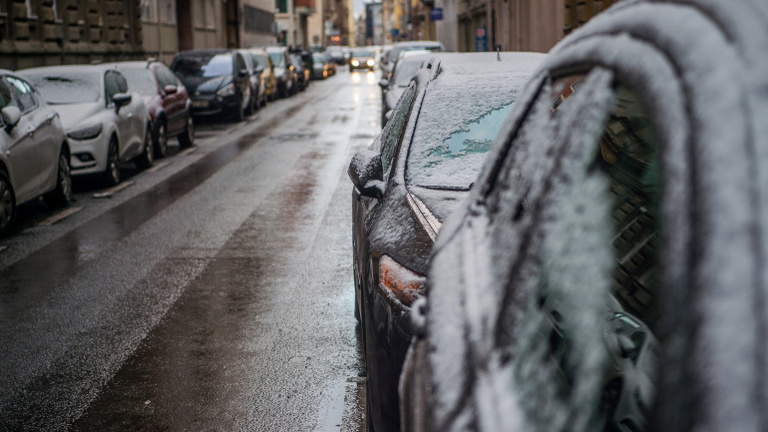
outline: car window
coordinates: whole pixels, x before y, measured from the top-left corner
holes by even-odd
[[[279,52],[270,52],[269,55],[271,59],[274,66],[275,67],[284,67],[284,56]]]
[[[403,132],[414,96],[416,92],[416,86],[414,84],[404,92],[393,112],[387,124],[383,138],[383,142],[381,150],[381,155],[383,172],[386,173],[391,165]]]
[[[159,65],[156,69],[159,78],[163,79],[161,82],[163,86],[170,85],[178,87],[179,83],[177,78],[170,69],[163,65]]]
[[[5,81],[0,80],[0,110],[5,107],[10,105],[12,102],[12,98],[10,89]],[[3,120],[1,115],[0,117],[0,125],[4,124]]]
[[[263,69],[267,69],[268,65],[266,55],[262,54],[252,54],[251,58],[252,57],[257,67],[261,67]]]
[[[113,98],[115,94],[120,93],[118,84],[116,79],[117,75],[115,72],[110,70],[111,71],[107,71],[104,77],[105,90],[106,104],[109,105],[113,103]]]
[[[123,93],[129,92],[128,91],[128,84],[124,76],[119,72],[114,72],[115,74],[115,80],[117,85],[118,91],[118,92]]]
[[[95,102],[99,100],[101,93],[100,74],[92,71],[59,71],[47,68],[43,70],[24,71],[24,75],[37,89],[42,98],[48,103],[53,105]]]
[[[14,95],[15,95],[17,105],[22,112],[27,112],[35,108],[37,104],[34,92],[28,83],[15,77],[8,76],[6,79],[10,86]]]
[[[153,95],[157,94],[157,84],[151,70],[143,67],[135,67],[121,68],[121,72],[128,84],[128,89],[132,92],[136,92],[142,95]]]
[[[236,65],[238,73],[243,70],[247,69],[247,67],[242,55],[237,54],[235,57]]]
[[[518,89],[504,80],[485,82],[481,85],[463,83],[441,82],[439,76],[427,89],[420,111],[409,152],[406,169],[406,184],[432,188],[468,190],[475,181],[490,148],[516,98]],[[472,104],[451,104],[445,102],[450,99],[467,100],[470,96],[474,99]]]
[[[615,82],[611,73],[604,70],[593,70],[588,76],[572,76],[548,82],[517,133],[498,177],[505,190],[495,190],[490,196],[508,203],[504,210],[497,208],[495,218],[505,221],[524,241],[514,267],[530,269],[512,276],[518,295],[524,292],[527,300],[518,299],[503,313],[519,321],[512,338],[503,337],[514,356],[513,371],[528,431],[646,431],[646,415],[653,405],[658,359],[658,340],[655,332],[658,315],[655,303],[657,284],[660,178],[656,140],[650,114],[636,91]]]

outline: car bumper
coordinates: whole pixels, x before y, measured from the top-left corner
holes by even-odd
[[[191,99],[192,111],[193,116],[207,116],[219,114],[225,112],[231,112],[239,109],[239,98],[235,95],[228,96],[210,95],[196,95]]]
[[[107,163],[107,156],[109,144],[109,136],[103,133],[97,137],[92,139],[80,140],[68,138],[71,154],[71,176],[78,176],[103,173],[106,169]]]

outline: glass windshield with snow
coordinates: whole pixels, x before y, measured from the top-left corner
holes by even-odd
[[[119,69],[123,76],[126,78],[130,92],[136,92],[142,95],[155,95],[158,93],[157,84],[151,70],[141,67],[143,68],[121,68]]]
[[[517,94],[516,90],[510,86],[497,83],[488,85],[478,82],[444,80],[438,78],[427,90],[416,127],[406,167],[406,182],[411,185],[432,188],[465,190],[469,188],[476,179],[483,162]]]
[[[100,76],[99,72],[92,72],[82,71],[74,72],[49,71],[41,73],[36,73],[32,72],[24,75],[37,89],[43,99],[50,104],[72,104],[94,102],[98,101],[101,93]]]
[[[212,56],[204,56],[196,57],[192,56],[184,57],[178,57],[172,66],[175,73],[182,77],[198,77],[211,78],[226,75],[231,75],[233,72],[232,58],[230,54],[220,54]]]

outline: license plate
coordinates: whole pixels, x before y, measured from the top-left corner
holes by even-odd
[[[209,106],[209,101],[205,100],[195,100],[197,101],[192,101],[192,106],[196,108],[205,108]]]

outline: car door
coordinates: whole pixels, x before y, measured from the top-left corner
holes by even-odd
[[[163,105],[166,112],[168,124],[168,133],[174,133],[180,130],[185,126],[186,96],[179,82],[170,70],[163,65],[157,65],[154,70],[163,92]],[[165,87],[169,85],[176,87],[176,92],[169,94],[165,94]]]
[[[15,142],[8,155],[13,167],[15,182],[19,182],[15,187],[18,201],[22,202],[44,192],[56,175],[58,163],[58,155],[61,136],[60,130],[55,129],[53,122],[56,114],[51,108],[43,109],[39,107],[37,96],[29,84],[25,81],[16,77],[6,76],[5,80],[13,96],[13,104],[20,109],[22,116],[18,124],[10,134]]]
[[[246,64],[244,59],[240,53],[236,52],[233,55],[235,80],[236,86],[240,94],[241,99],[240,101],[242,109],[247,109],[251,97],[250,78]]]

